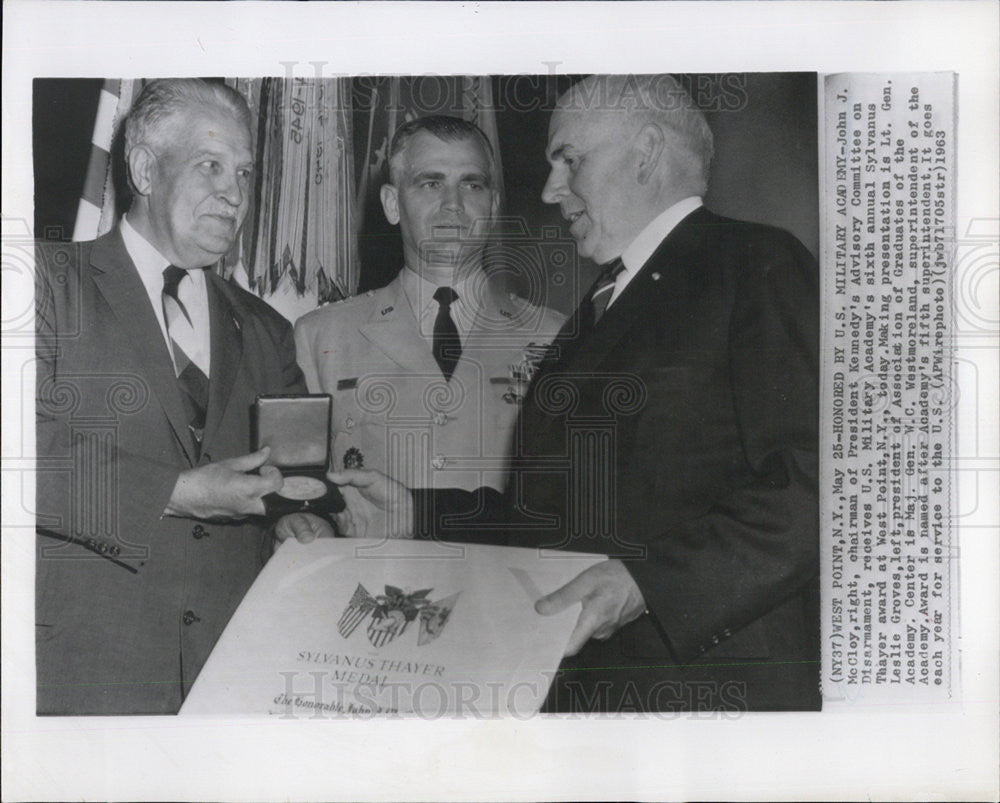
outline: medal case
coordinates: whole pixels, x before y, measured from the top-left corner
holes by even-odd
[[[339,489],[326,479],[330,458],[332,397],[328,394],[290,394],[286,395],[257,395],[252,418],[252,438],[255,450],[268,445],[270,453],[267,463],[279,469],[285,479],[282,488],[263,498],[267,517],[277,517],[297,512],[336,513],[344,510],[345,504]]]

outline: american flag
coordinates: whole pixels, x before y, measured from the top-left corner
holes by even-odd
[[[375,600],[359,582],[353,595],[338,622],[338,631],[342,637],[348,638],[360,623],[376,606]]]

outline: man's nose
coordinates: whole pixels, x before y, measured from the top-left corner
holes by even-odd
[[[449,211],[461,212],[464,207],[462,195],[458,186],[445,186],[443,191],[442,204],[443,208]]]
[[[230,205],[234,207],[241,206],[245,198],[245,190],[236,171],[230,171],[226,170],[221,172],[217,179],[216,186],[217,196],[225,201]]]
[[[550,172],[542,191],[541,197],[544,203],[551,204],[558,203],[568,193],[565,181],[562,172],[553,167]]]

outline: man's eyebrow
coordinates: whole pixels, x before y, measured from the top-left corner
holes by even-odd
[[[210,157],[213,158],[225,157],[225,153],[221,150],[208,147],[202,147],[192,153],[191,158],[195,160],[198,160]]]
[[[428,180],[443,180],[445,177],[444,172],[436,171],[424,170],[413,175],[413,181]]]
[[[461,181],[475,180],[487,184],[491,183],[489,173],[477,171],[471,171],[467,173],[464,173],[461,177]]]

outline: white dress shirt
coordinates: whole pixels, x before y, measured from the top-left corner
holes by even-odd
[[[649,259],[661,243],[681,220],[701,206],[703,202],[701,197],[691,196],[672,205],[650,222],[624,251],[621,256],[624,268],[617,277],[608,306],[610,307],[637,273]]]
[[[123,217],[120,228],[125,247],[137,269],[148,296],[168,349],[172,353],[171,343],[163,311],[162,296],[164,284],[163,272],[170,263],[163,255],[128,223],[127,217]],[[187,277],[178,284],[178,296],[191,318],[192,328],[195,335],[192,341],[184,344],[189,358],[196,363],[206,376],[210,376],[210,327],[208,297],[204,269],[187,270]]]

